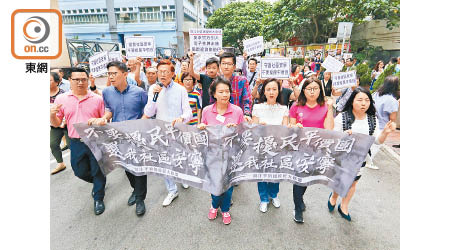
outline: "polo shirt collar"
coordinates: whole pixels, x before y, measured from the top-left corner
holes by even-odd
[[[218,115],[217,107],[217,103],[216,101],[213,105],[212,110],[213,113],[217,113]],[[228,103],[228,106],[226,112],[224,114],[232,113],[231,103]]]
[[[94,95],[92,91],[88,90],[87,95],[84,96],[86,97],[81,100],[83,100],[87,99],[93,96]],[[69,89],[68,96],[73,96],[78,99],[77,96],[74,95],[71,89],[70,91]]]
[[[127,87],[125,88],[123,92],[121,92],[115,87],[114,86],[114,90],[122,94],[124,94],[128,92],[130,88],[130,84],[127,83]]]

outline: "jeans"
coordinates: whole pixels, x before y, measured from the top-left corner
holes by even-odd
[[[169,193],[176,193],[177,191],[177,187],[176,182],[172,181],[174,180],[170,178],[164,178],[166,187]]]
[[[134,190],[133,189],[133,193],[136,197],[136,200],[140,200],[144,201],[146,197],[147,191],[147,175],[140,176],[136,176],[131,173],[130,173],[127,171],[125,171],[127,177],[129,181],[131,186]]]
[[[229,212],[229,210],[231,203],[232,194],[233,190],[233,186],[232,186],[224,193],[219,196],[214,196],[216,195],[211,194],[212,200],[212,207],[216,209],[220,207],[222,212],[222,213],[227,212]]]
[[[305,192],[307,188],[308,187],[304,186],[293,185],[293,198],[296,211],[297,209],[301,209],[305,206],[304,203],[303,197]]]
[[[279,191],[279,183],[263,182],[258,182],[257,185],[260,198],[261,202],[269,203],[269,198],[276,198]]]
[[[79,178],[85,181],[93,184],[94,200],[103,200],[105,193],[106,178],[101,171],[97,161],[92,153],[88,147],[79,139],[75,138],[71,138],[70,144],[71,156],[71,165],[75,175]]]
[[[58,128],[50,126],[51,130],[50,131],[50,146],[52,154],[58,163],[62,163],[63,162],[62,153],[60,146],[61,140],[63,136],[65,136],[68,147],[70,147],[70,140],[69,140],[67,128]]]

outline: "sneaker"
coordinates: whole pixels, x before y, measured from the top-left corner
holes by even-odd
[[[174,192],[176,193],[169,193],[165,199],[164,200],[162,205],[165,206],[167,206],[171,204],[174,199],[178,197],[178,192]]]
[[[372,164],[368,164],[365,166],[371,169],[377,170],[380,168],[376,166],[377,165]]]
[[[302,215],[303,213],[301,209],[300,210],[296,211],[298,210],[294,210],[294,221],[298,223],[304,223],[303,217]]]
[[[279,199],[280,198],[276,197],[272,199],[272,203],[274,207],[279,208],[281,204]]]
[[[231,223],[231,216],[229,212],[224,212],[223,214],[222,212],[223,222],[226,226],[227,225]]]
[[[189,187],[190,186],[186,184],[182,184],[182,186],[184,189],[188,189]]]
[[[218,209],[215,209],[211,207],[209,211],[208,218],[209,220],[213,220],[217,217],[217,213]]]
[[[268,204],[267,202],[261,202],[259,208],[260,211],[264,213],[267,212]]]

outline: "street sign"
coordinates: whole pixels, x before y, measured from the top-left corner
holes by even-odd
[[[338,27],[337,36],[336,38],[339,39],[346,39],[350,38],[351,33],[352,29],[353,23],[349,22],[340,22]]]

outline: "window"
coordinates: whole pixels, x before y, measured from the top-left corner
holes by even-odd
[[[164,11],[166,12],[162,12],[163,16],[163,21],[175,21],[175,12],[173,11]]]
[[[64,14],[65,14],[65,10],[61,10],[61,13]]]
[[[71,10],[67,10],[67,14],[71,14]]]
[[[107,8],[103,8],[103,12],[107,12]]]
[[[116,12],[120,12],[120,8],[114,8],[115,13]]]
[[[116,18],[118,23],[137,23],[137,13],[116,13]]]
[[[171,4],[170,9],[175,9],[175,7],[176,6],[172,5]]]
[[[95,13],[95,9],[90,9],[90,13]]]
[[[159,22],[160,20],[160,7],[141,7],[143,8],[139,8],[140,16],[140,21],[143,22]]]
[[[121,9],[123,10],[121,11],[127,11],[127,8],[125,7]]]
[[[96,12],[99,13],[101,12],[101,9],[96,9]]]
[[[128,9],[129,11],[133,11],[133,7],[129,7]]]

